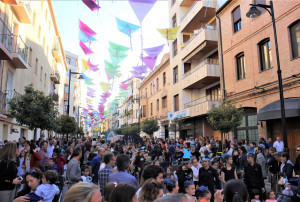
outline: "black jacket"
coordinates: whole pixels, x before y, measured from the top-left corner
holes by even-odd
[[[294,167],[295,175],[300,175],[300,155],[298,155],[298,157],[296,159]]]
[[[182,160],[183,154],[184,156],[183,152],[179,151],[180,152],[175,152],[175,156],[174,157],[177,162],[178,158],[180,163]]]
[[[279,174],[283,175],[282,174],[289,179],[293,176],[293,166],[294,166],[290,160],[287,160],[285,163],[285,164],[282,169],[282,172],[284,172]]]
[[[177,177],[178,177],[178,181],[179,191],[180,193],[184,193],[185,189],[184,191],[184,182],[188,180],[188,181],[192,180],[193,176],[193,172],[192,169],[185,170],[179,169],[178,169],[176,173]]]
[[[260,190],[263,188],[265,188],[264,179],[262,173],[262,169],[260,165],[256,163],[252,166],[248,163],[244,170],[244,182],[246,185],[248,190],[254,189],[258,189]]]
[[[203,185],[208,187],[210,190],[214,190],[214,186],[215,184],[219,184],[219,176],[216,170],[211,167],[210,166],[207,170],[203,167],[202,166],[199,170],[199,176],[198,174],[199,179],[198,184],[199,186]]]
[[[239,170],[243,170],[247,165],[248,163],[247,158],[247,154],[245,153],[241,154],[239,156],[239,164],[238,168]]]
[[[269,169],[269,171],[273,174],[277,174],[279,171],[278,161],[276,160],[274,156],[270,155],[268,159],[267,160],[266,164]]]

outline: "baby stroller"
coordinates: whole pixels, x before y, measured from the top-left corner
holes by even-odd
[[[58,202],[62,201],[62,194],[65,183],[65,179],[64,175],[58,175],[58,178],[55,184],[59,189],[60,191],[60,193],[54,197],[53,202]]]

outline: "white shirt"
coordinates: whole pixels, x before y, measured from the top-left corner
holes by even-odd
[[[198,181],[199,179],[198,178],[199,172],[199,168],[197,167],[192,166],[191,168],[193,172],[193,181]]]
[[[55,148],[53,144],[51,147],[50,143],[47,148],[47,152],[49,156],[49,158],[52,158],[54,148]]]
[[[52,202],[53,198],[54,200],[55,195],[59,194],[60,190],[59,189],[56,185],[52,184],[42,184],[38,186],[35,192],[36,195],[43,197],[43,202]]]
[[[283,141],[277,142],[279,141],[275,141],[273,145],[274,148],[276,148],[276,151],[279,152],[283,152],[284,148],[284,144]]]

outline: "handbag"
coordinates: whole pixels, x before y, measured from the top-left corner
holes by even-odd
[[[287,180],[283,177],[281,177],[278,182],[278,185],[285,185],[286,181]]]

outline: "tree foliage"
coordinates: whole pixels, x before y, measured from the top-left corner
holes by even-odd
[[[85,135],[84,134],[83,127],[77,127],[76,134],[80,135],[81,136]]]
[[[153,133],[159,129],[158,123],[157,119],[150,118],[152,119],[146,119],[146,120],[142,122],[141,126],[141,130],[149,135],[153,135]]]
[[[124,127],[122,127],[122,128],[118,130],[119,129],[115,130],[118,134],[124,134],[122,135],[129,133],[139,133],[140,131],[139,132],[139,128],[138,124],[134,124]]]
[[[65,114],[64,115],[60,115],[56,120],[56,124],[57,126],[55,132],[62,134],[75,134],[77,132],[77,128],[78,128],[77,124],[74,118],[69,116],[70,115]]]
[[[169,131],[171,131],[175,133],[176,135],[176,132],[180,131],[183,126],[184,122],[182,119],[176,118],[172,120],[169,126]]]
[[[234,128],[240,125],[241,123],[242,118],[243,114],[243,110],[241,109],[237,109],[234,105],[227,102],[223,102],[218,108],[214,106],[213,107],[208,113],[207,119],[209,123],[214,129],[219,131],[222,133],[227,133],[231,131]]]
[[[32,85],[29,85],[24,88],[25,94],[18,97],[12,99],[8,102],[9,106],[8,112],[10,116],[14,117],[19,124],[28,126],[29,129],[32,130],[39,128],[42,130],[55,130],[55,120],[58,114],[58,112],[56,108],[51,95],[47,96],[41,91],[35,90]]]

